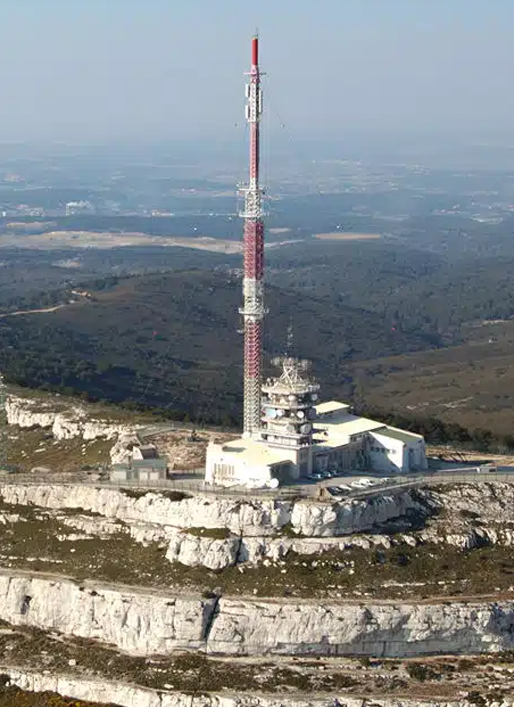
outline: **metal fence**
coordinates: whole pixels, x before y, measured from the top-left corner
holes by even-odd
[[[204,470],[195,470],[187,473],[187,478],[172,478],[148,481],[134,480],[117,480],[89,477],[83,473],[71,475],[57,474],[37,474],[13,473],[0,477],[0,484],[41,485],[55,484],[74,486],[79,485],[103,488],[155,491],[170,491],[194,494],[200,493],[218,496],[292,500],[306,498],[316,498],[323,487],[336,488],[351,481],[347,476],[335,477],[322,483],[308,482],[284,486],[277,489],[262,489],[230,488],[207,485],[199,475]],[[514,471],[501,471],[480,473],[472,469],[459,469],[457,470],[442,470],[387,478],[365,488],[359,487],[332,494],[327,491],[325,497],[335,501],[370,498],[388,493],[400,492],[408,489],[448,483],[476,483],[493,482],[514,483]]]

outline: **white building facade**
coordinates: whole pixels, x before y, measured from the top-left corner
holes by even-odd
[[[422,436],[351,414],[347,404],[332,401],[315,405],[316,416],[312,416],[313,432],[308,445],[291,444],[291,434],[283,445],[277,443],[275,438],[271,444],[264,436],[254,439],[238,439],[225,444],[210,444],[207,451],[205,483],[222,486],[273,487],[311,477],[313,473],[322,473],[328,471],[339,474],[350,474],[372,472],[390,474],[427,470],[425,442]],[[265,415],[273,415],[268,410]]]

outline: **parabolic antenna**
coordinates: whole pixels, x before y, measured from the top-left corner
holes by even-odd
[[[312,393],[311,395],[311,399],[314,401],[315,401],[319,398],[318,397],[317,393]]]
[[[265,410],[265,414],[267,418],[273,419],[277,417],[277,411],[273,408],[266,408]]]
[[[300,429],[302,434],[308,434],[310,433],[312,429],[312,425],[310,423],[306,423],[302,425]]]
[[[297,417],[300,419],[302,419],[306,416],[305,415],[304,411],[300,410],[297,413]]]
[[[272,478],[269,482],[269,487],[273,489],[275,489],[279,487],[279,480],[276,478]]]
[[[287,425],[287,427],[286,429],[288,433],[294,433],[295,431],[295,429],[294,425]]]
[[[275,412],[277,412],[277,416],[279,417],[283,417],[284,415],[284,410],[280,409],[279,409]]]

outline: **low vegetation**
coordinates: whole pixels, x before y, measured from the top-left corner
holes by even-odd
[[[470,657],[428,658],[424,660],[386,660],[376,659],[275,657],[271,660],[256,661],[244,658],[215,658],[193,652],[176,653],[170,657],[154,656],[149,658],[130,656],[89,640],[46,632],[26,626],[14,627],[4,624],[0,637],[0,651],[11,663],[23,668],[75,675],[130,683],[153,689],[178,691],[192,696],[225,691],[236,693],[267,693],[284,694],[288,692],[331,694],[338,689],[350,695],[388,696],[427,699],[457,699],[466,693],[470,702],[482,705],[491,700],[514,694],[514,678],[510,670],[511,663],[501,654]],[[15,705],[22,707],[104,707],[44,694],[34,695],[5,686],[5,677],[0,692],[0,707]],[[20,701],[7,702],[9,696]]]
[[[514,570],[512,566],[512,549],[497,544],[465,551],[443,543],[418,545],[399,544],[389,549],[351,549],[327,552],[320,555],[300,555],[290,552],[285,559],[272,564],[254,566],[245,564],[219,571],[212,571],[203,567],[188,567],[166,560],[166,544],[154,542],[145,546],[132,539],[120,521],[119,531],[102,538],[95,536],[76,537],[78,532],[59,520],[59,515],[77,515],[77,510],[55,512],[34,507],[1,504],[0,512],[19,515],[19,520],[11,519],[0,527],[0,562],[4,567],[63,574],[81,581],[87,579],[168,589],[174,587],[199,593],[221,589],[225,594],[265,597],[301,597],[336,600],[351,597],[367,597],[379,599],[422,599],[481,595],[512,596],[514,592]],[[189,530],[194,536],[224,539],[231,534],[224,528],[209,529],[198,528]]]
[[[209,528],[199,527],[197,528],[188,528],[183,530],[184,533],[198,537],[205,538],[209,538],[217,540],[223,540],[227,539],[234,534],[227,528]]]
[[[0,687],[0,707],[117,707],[114,705],[108,705],[97,703],[88,702],[64,697],[55,693],[48,692],[36,693],[24,691],[14,686],[8,686],[4,685]]]
[[[50,431],[39,428],[25,429],[9,427],[6,447],[7,463],[21,472],[26,472],[38,467],[47,468],[53,473],[76,471],[86,468],[96,468],[110,464],[110,451],[114,442],[101,438],[94,440],[86,441],[79,437],[61,440],[55,440]]]

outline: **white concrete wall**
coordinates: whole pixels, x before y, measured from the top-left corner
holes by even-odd
[[[403,472],[408,470],[405,466],[405,459],[404,452],[405,444],[401,441],[373,431],[370,435],[370,456],[372,468],[377,471],[388,473]],[[384,452],[372,451],[378,447]]]
[[[414,440],[406,445],[406,451],[408,470],[423,470],[428,468],[428,463],[426,457],[426,448],[424,440]]]
[[[207,484],[230,487],[236,485],[243,485],[256,488],[266,486],[272,478],[270,467],[266,465],[256,465],[250,464],[244,459],[244,455],[240,456],[223,451],[222,445],[209,444],[206,457],[206,469],[205,480]],[[220,465],[225,465],[233,468],[233,474],[221,474],[215,469]]]

